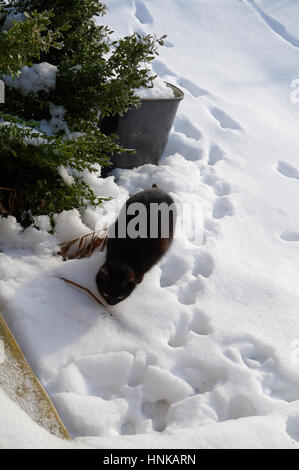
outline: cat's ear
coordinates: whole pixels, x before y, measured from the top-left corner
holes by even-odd
[[[102,280],[105,281],[109,281],[110,278],[108,270],[106,266],[102,266],[99,271],[99,274]]]
[[[138,275],[135,280],[136,284],[138,284],[142,282],[144,276],[143,272],[142,274]]]

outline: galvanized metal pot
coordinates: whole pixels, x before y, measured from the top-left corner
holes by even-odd
[[[172,88],[175,96],[171,98],[145,98],[141,100],[141,106],[138,108],[132,108],[123,116],[116,115],[103,118],[99,123],[100,130],[107,135],[114,133],[118,135],[120,144],[127,149],[136,149],[135,154],[127,153],[111,156],[112,167],[105,169],[105,174],[114,168],[124,168],[128,169],[140,166],[146,164],[158,164],[167,144],[170,131],[173,124],[180,101],[184,98],[184,94],[180,89],[173,85],[166,83],[166,85]]]

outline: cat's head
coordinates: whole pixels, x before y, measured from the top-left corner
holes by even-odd
[[[101,267],[96,277],[96,284],[101,295],[109,305],[115,305],[129,296],[137,284],[141,282],[142,277],[136,277],[135,273],[127,264],[116,262],[106,263]]]

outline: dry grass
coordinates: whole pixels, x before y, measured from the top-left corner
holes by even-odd
[[[96,302],[102,306],[104,306],[104,305],[96,295],[91,291],[87,288],[73,281],[67,279],[63,277],[61,277],[59,278],[65,281],[65,282],[70,284],[83,290],[89,294]]]
[[[72,240],[60,243],[59,245],[61,248],[58,254],[62,256],[64,260],[69,259],[78,259],[86,257],[90,257],[94,250],[99,248],[101,252],[104,250],[107,240],[107,228],[99,236],[97,232],[92,232],[84,235],[84,236],[76,238]],[[70,249],[75,247],[73,246],[78,243],[78,248],[70,254],[68,253]]]

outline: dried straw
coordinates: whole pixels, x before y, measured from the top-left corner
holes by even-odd
[[[67,279],[63,277],[61,277],[59,278],[65,281],[65,282],[75,286],[83,290],[89,294],[96,302],[102,306],[104,306],[104,305],[96,295],[91,291],[87,288],[73,281]]]
[[[61,248],[58,254],[62,256],[64,260],[69,259],[79,259],[85,257],[90,257],[95,249],[99,248],[101,252],[104,250],[107,240],[107,229],[104,229],[101,235],[96,232],[92,232],[84,235],[84,236],[76,238],[72,240],[60,243],[59,245]],[[79,242],[78,249],[74,252],[68,255],[68,252],[78,241]]]

